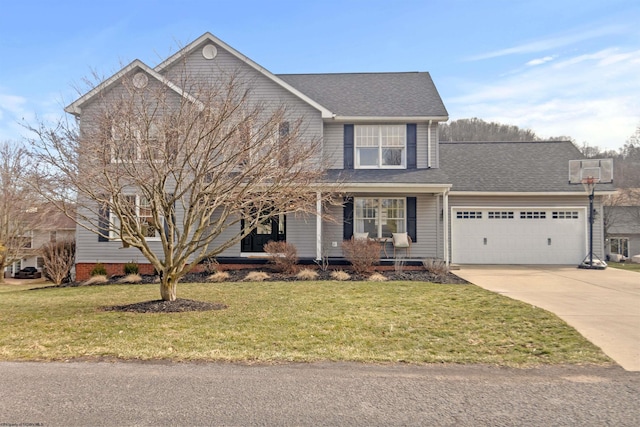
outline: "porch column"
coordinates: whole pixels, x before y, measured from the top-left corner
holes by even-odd
[[[322,210],[321,193],[316,191],[316,260],[322,260]]]
[[[449,255],[449,207],[448,202],[449,190],[445,189],[442,196],[443,198],[443,226],[444,238],[443,242],[444,256],[445,265],[449,266],[450,262]]]

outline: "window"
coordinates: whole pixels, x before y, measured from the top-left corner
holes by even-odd
[[[355,146],[356,168],[402,168],[406,167],[406,125],[359,125],[355,127]]]
[[[488,214],[488,219],[513,219],[514,217],[514,212],[512,211],[489,211]]]
[[[123,220],[128,222],[133,221],[133,223],[129,223],[131,228],[135,229],[139,226],[142,234],[148,240],[159,240],[160,237],[157,229],[163,226],[163,224],[156,224],[153,215],[150,201],[142,196],[129,194],[121,196],[122,198],[123,210],[127,211]],[[115,230],[121,229],[119,217],[111,212],[110,220]],[[112,230],[110,238],[118,238],[121,236],[115,236]]]
[[[114,125],[111,130],[112,142],[112,163],[131,163],[143,160],[149,160],[156,161],[161,160],[162,152],[160,144],[159,131],[156,125],[152,124],[144,128],[127,124],[123,125]]]
[[[546,219],[546,212],[542,211],[521,211],[520,214],[520,219]]]
[[[610,238],[610,252],[613,254],[619,254],[629,258],[629,243],[628,238],[620,237]]]
[[[482,219],[482,212],[480,211],[458,211],[456,215],[457,220],[458,219]]]
[[[393,233],[406,232],[406,199],[402,198],[385,199],[373,198],[356,198],[354,201],[354,231],[360,233],[368,232],[371,238],[391,237]]]
[[[50,231],[50,241],[51,243],[55,243],[57,240],[57,232],[55,231]]]
[[[33,232],[31,231],[26,231],[23,235],[19,237],[20,247],[23,249],[32,249],[33,247]]]
[[[552,218],[555,219],[578,219],[579,215],[577,211],[553,211],[552,214]]]

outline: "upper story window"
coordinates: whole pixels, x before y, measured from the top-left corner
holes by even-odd
[[[146,160],[157,161],[161,159],[160,133],[157,127],[153,123],[145,129],[141,127],[125,124],[112,126],[111,133],[112,140],[111,159],[112,163],[131,163]]]
[[[355,141],[355,168],[406,168],[406,125],[356,125],[354,137]]]
[[[160,224],[157,224],[152,213],[151,204],[149,200],[143,196],[132,194],[119,195],[121,198],[120,203],[123,209],[124,216],[121,220],[129,222],[129,226],[134,229],[140,228],[140,231],[147,240],[159,240],[160,238],[158,231],[160,227],[164,226],[162,220]],[[113,227],[110,238],[115,239],[119,238],[114,231],[122,228],[119,217],[112,213],[110,220]]]

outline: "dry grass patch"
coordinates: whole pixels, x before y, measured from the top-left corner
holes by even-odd
[[[252,282],[260,282],[269,279],[270,277],[267,273],[263,272],[256,271],[252,271],[247,274],[243,280],[243,281]]]
[[[139,274],[135,273],[137,274],[128,274],[123,277],[118,279],[117,282],[119,284],[137,284],[142,282],[142,278]]]
[[[330,275],[332,279],[340,281],[346,281],[350,279],[351,278],[350,274],[342,270],[338,270],[331,272],[331,274]]]
[[[300,280],[317,280],[318,276],[318,274],[315,270],[307,269],[302,269],[296,276],[296,278]]]
[[[86,286],[95,285],[105,284],[109,281],[106,275],[95,275],[86,280],[86,281],[82,282],[82,285]]]
[[[368,277],[368,281],[379,282],[387,281],[387,278],[383,275],[379,273],[374,273]]]
[[[223,282],[229,280],[230,276],[229,272],[223,271],[219,271],[209,276],[205,279],[209,282],[217,282],[215,283]]]

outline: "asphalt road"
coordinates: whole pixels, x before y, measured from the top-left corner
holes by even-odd
[[[0,363],[0,426],[22,426],[33,425],[56,426],[193,425],[362,426],[428,425],[435,426],[640,426],[640,373],[624,371],[621,367],[546,367],[531,369],[516,369],[480,366],[381,366],[345,363],[296,364],[251,366],[213,363],[174,364],[166,363]]]

